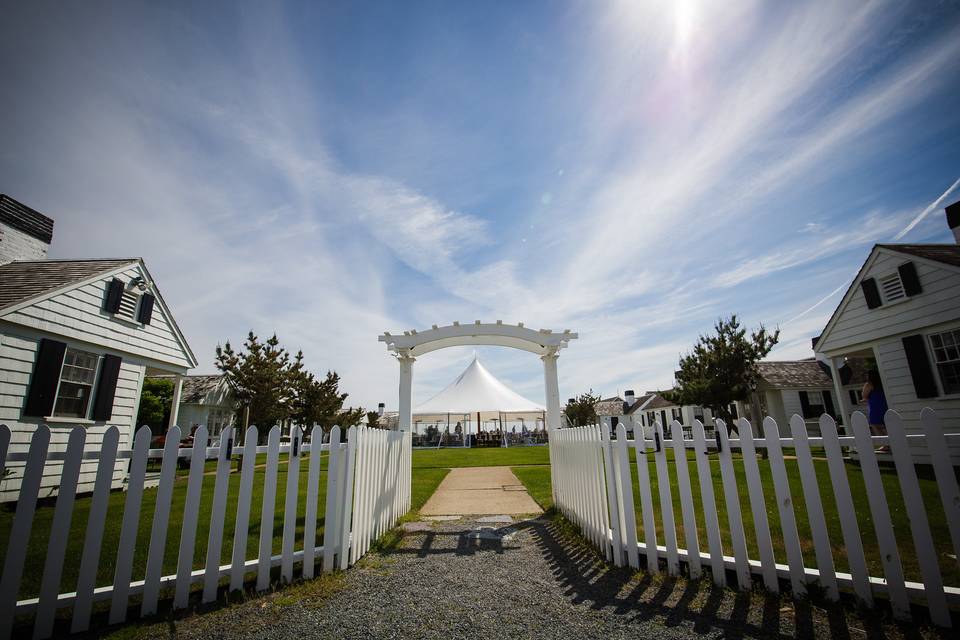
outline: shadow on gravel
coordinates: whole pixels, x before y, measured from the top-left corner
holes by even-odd
[[[519,549],[518,545],[510,544],[511,535],[520,527],[515,524],[508,527],[495,528],[493,527],[456,529],[458,530],[416,532],[403,534],[402,537],[422,536],[423,540],[419,546],[401,546],[398,541],[388,547],[379,549],[383,555],[412,555],[422,558],[433,555],[447,555],[468,556],[483,552],[492,552],[501,554],[514,549]],[[456,547],[441,543],[441,539],[457,538]]]
[[[752,591],[737,591],[727,588],[715,588],[709,579],[691,580],[663,575],[655,576],[609,565],[573,531],[564,520],[531,520],[513,526],[531,530],[535,540],[570,603],[611,612],[637,622],[655,620],[666,626],[689,625],[694,634],[738,638],[780,638],[829,637],[835,640],[848,640],[852,638],[913,638],[950,637],[948,633],[928,626],[894,624],[885,609],[861,612],[844,603],[834,604],[808,599],[796,601],[788,595],[775,595],[759,589]]]

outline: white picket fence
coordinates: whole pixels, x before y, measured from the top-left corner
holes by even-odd
[[[229,590],[242,589],[248,573],[256,573],[256,590],[266,590],[271,584],[271,569],[279,565],[281,582],[292,582],[296,565],[304,578],[312,578],[318,564],[322,571],[348,568],[368,550],[372,541],[391,528],[410,507],[410,434],[351,426],[343,444],[339,426],[332,429],[329,443],[302,442],[301,430],[295,428],[290,444],[280,445],[280,427],[270,429],[266,446],[258,446],[257,427],[248,428],[243,446],[234,447],[235,429],[227,430],[217,447],[179,448],[180,428],[169,429],[164,449],[150,449],[151,430],[144,426],[136,433],[132,450],[118,450],[119,430],[113,426],[106,431],[100,451],[84,451],[85,431],[81,426],[71,431],[65,453],[48,452],[51,430],[42,424],[33,435],[27,453],[8,453],[10,430],[0,424],[0,475],[10,462],[26,462],[0,578],[0,638],[10,637],[16,615],[33,614],[35,639],[52,635],[56,609],[71,608],[71,633],[88,629],[95,601],[109,601],[109,623],[125,621],[133,594],[141,595],[140,616],[155,614],[162,589],[172,590],[174,609],[186,608],[192,585],[202,583],[201,602],[215,601],[222,580],[229,578]],[[75,592],[59,593],[82,461],[98,460]],[[62,462],[62,474],[43,566],[25,566],[43,471],[46,462]],[[176,574],[161,575],[179,457],[190,459],[183,513]],[[161,465],[144,576],[138,580],[132,575],[138,530],[146,515],[141,513],[147,462],[159,458]],[[129,460],[129,473],[117,549],[101,549],[116,460]],[[243,459],[237,498],[231,563],[220,565],[232,459]],[[257,454],[265,454],[258,552],[255,558],[246,558]],[[204,568],[193,568],[203,484],[214,481]],[[274,522],[278,472],[281,455],[288,466],[285,488],[281,554],[273,555]],[[318,503],[322,452],[328,452],[326,496],[322,545],[317,546]],[[303,538],[296,541],[301,458],[308,452]],[[24,572],[43,572],[38,596],[18,599]],[[105,553],[116,553],[114,577],[109,585],[96,585],[97,570]],[[205,480],[205,460],[217,460],[215,475]],[[195,442],[207,443],[207,430],[201,426],[194,435]],[[320,428],[313,432],[322,439]]]
[[[820,417],[820,436],[809,436],[803,419],[795,415],[790,423],[790,437],[778,437],[781,432],[770,417],[763,422],[765,438],[755,438],[749,422],[739,419],[736,439],[718,419],[715,442],[706,438],[703,424],[695,421],[691,439],[684,439],[682,426],[675,420],[670,427],[674,438],[664,438],[664,428],[657,422],[648,435],[628,439],[623,423],[618,426],[615,441],[606,428],[597,426],[562,429],[552,435],[555,504],[615,565],[639,568],[642,557],[647,571],[659,573],[661,558],[669,575],[679,575],[683,562],[689,576],[696,579],[708,565],[716,585],[726,585],[726,569],[734,570],[739,588],[750,589],[754,575],[760,576],[766,589],[778,593],[781,579],[788,580],[795,597],[806,595],[808,585],[818,584],[828,599],[837,601],[840,589],[851,590],[862,604],[872,606],[875,594],[888,598],[896,619],[910,620],[910,602],[925,603],[936,626],[951,626],[950,606],[960,604],[960,587],[945,586],[913,458],[917,448],[924,447],[929,454],[952,542],[953,562],[960,558],[960,488],[948,454],[947,441],[956,442],[960,434],[944,434],[934,411],[925,408],[921,416],[923,434],[906,435],[900,415],[891,410],[886,417],[888,436],[871,436],[866,418],[860,412],[852,415],[852,435],[839,435],[836,423],[830,416]],[[882,578],[868,574],[860,525],[847,475],[854,467],[845,463],[843,448],[857,452],[884,572]],[[912,549],[898,547],[874,447],[889,445],[912,536]],[[816,448],[826,457],[834,499],[837,507],[849,574],[836,571],[812,452]],[[809,523],[817,569],[804,565],[784,451],[791,448],[801,481],[803,503]],[[749,558],[733,457],[734,450],[740,450],[759,558]],[[733,555],[724,554],[711,459],[718,462]],[[775,558],[765,496],[773,491],[782,532],[784,558]],[[923,582],[905,581],[900,553],[915,553]],[[663,536],[658,540],[649,467],[655,465]],[[635,513],[630,447],[636,451],[637,484],[640,493],[641,537]],[[773,487],[762,484],[756,452],[766,447]],[[699,487],[692,486],[687,449],[693,449]],[[707,545],[702,549],[698,532],[698,522],[707,531]],[[679,492],[680,514],[674,514],[673,492]],[[677,541],[678,517],[683,527],[684,541]],[[697,509],[693,491],[699,491],[702,508]]]

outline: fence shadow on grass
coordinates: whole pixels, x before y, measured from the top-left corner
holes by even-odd
[[[709,578],[694,580],[662,574],[657,576],[607,564],[572,528],[566,521],[556,517],[551,520],[531,520],[516,526],[532,530],[534,540],[571,603],[612,612],[637,622],[658,620],[668,628],[690,623],[694,634],[714,636],[720,631],[725,637],[786,638],[826,636],[839,640],[861,637],[875,638],[902,637],[908,638],[947,637],[946,632],[924,626],[922,634],[917,625],[894,625],[887,609],[859,612],[850,601],[835,604],[813,598],[794,601],[788,593],[780,595],[764,592],[761,587],[748,592],[715,587]],[[735,576],[730,572],[727,584],[735,584]]]

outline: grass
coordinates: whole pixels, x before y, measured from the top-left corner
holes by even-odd
[[[952,558],[952,544],[935,480],[921,472],[920,485],[945,583],[949,585],[960,585],[960,572],[956,558]],[[906,579],[922,582],[909,524],[895,471],[891,468],[881,468],[881,474]],[[856,464],[848,461],[846,468],[870,576],[883,576],[882,564],[862,473]],[[846,551],[826,460],[815,458],[814,463],[836,570],[849,571]],[[815,554],[796,460],[787,459],[786,465],[805,565],[816,568]],[[768,460],[758,459],[767,513],[775,555],[778,562],[786,562],[779,513],[774,497],[772,477]],[[517,467],[514,472],[539,504],[546,510],[553,506],[549,466]],[[735,457],[734,462],[740,504],[749,556],[755,559],[759,557],[742,458]],[[724,550],[729,556],[732,548],[729,524],[717,457],[711,458],[711,473]],[[701,551],[706,549],[707,539],[702,517],[702,506],[697,469],[691,453],[688,464],[697,519],[698,538]],[[672,502],[679,548],[686,547],[679,495],[676,483],[676,467],[672,452],[668,451],[668,463],[672,489]],[[650,484],[654,506],[658,543],[663,544],[662,511],[655,468],[652,457],[649,466]],[[639,537],[643,540],[643,534],[637,466],[631,462],[636,519]]]
[[[31,533],[20,592],[20,599],[37,596],[39,589],[54,511],[55,500],[45,500],[37,509]],[[97,586],[112,584],[126,492],[114,491],[110,495],[101,554],[96,582]],[[91,502],[90,495],[77,498],[74,507],[60,591],[73,591],[76,585]],[[178,470],[174,487],[164,552],[163,575],[175,574],[179,553],[188,471]],[[194,570],[205,566],[214,487],[215,465],[205,465],[193,565]],[[144,577],[157,493],[157,488],[144,489],[132,578],[138,580]],[[245,559],[257,557],[261,527],[264,468],[255,468]],[[443,468],[414,468],[411,489],[412,512],[418,511],[450,470]],[[230,477],[220,564],[229,564],[232,555],[240,475],[236,470]],[[282,461],[278,468],[274,519],[272,525],[272,554],[278,554],[281,550],[288,466]],[[302,548],[309,454],[301,459],[298,483],[298,512],[295,547]],[[318,505],[317,540],[323,542],[327,457],[325,453],[321,459]],[[7,547],[16,503],[10,503],[0,509],[0,550]]]
[[[462,449],[458,448],[440,449],[417,449],[413,451],[412,465],[414,469],[423,468],[446,468],[533,465],[549,465],[549,449],[545,446],[527,446],[523,447]]]

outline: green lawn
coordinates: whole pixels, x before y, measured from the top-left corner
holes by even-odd
[[[423,468],[444,468],[500,466],[537,465],[549,465],[549,449],[545,446],[522,446],[524,447],[462,449],[458,448],[440,449],[414,449],[412,464],[414,469]]]
[[[36,596],[39,589],[54,510],[54,500],[49,500],[38,507],[31,534],[20,593],[20,599]],[[110,496],[97,581],[98,586],[112,583],[115,569],[116,553],[126,493],[114,490]],[[77,498],[74,508],[60,591],[73,591],[76,584],[91,500],[89,496]],[[163,575],[176,573],[188,472],[180,469],[175,482],[164,555]],[[144,577],[157,489],[149,488],[144,491],[133,571],[134,581]],[[193,568],[198,569],[205,566],[215,475],[204,475]],[[254,476],[246,554],[247,560],[258,556],[262,507],[264,468],[256,468]],[[450,470],[429,467],[413,469],[411,493],[412,511],[418,511]],[[220,564],[227,564],[231,561],[240,478],[239,472],[233,472],[230,479]],[[287,464],[282,460],[278,468],[277,491],[273,524],[273,554],[280,554],[285,505]],[[298,513],[295,548],[302,548],[309,454],[301,459],[298,487]],[[318,501],[317,544],[322,544],[324,527],[327,454],[322,456]],[[0,509],[0,549],[6,549],[16,505],[12,503]],[[205,472],[215,472],[215,460],[214,466],[206,465]]]
[[[957,560],[950,557],[952,545],[935,481],[922,475],[920,484],[945,582],[949,585],[960,585],[960,573]],[[881,473],[905,574],[907,580],[922,581],[897,477],[892,468],[882,468]],[[884,576],[862,473],[855,463],[847,463],[846,468],[871,576]],[[843,538],[826,460],[814,459],[815,465],[836,571],[849,571]],[[816,567],[816,561],[796,460],[787,460],[786,464],[805,564],[809,567]],[[786,562],[778,510],[776,505],[768,460],[758,459],[775,555],[778,562]],[[546,509],[553,506],[551,491],[549,466],[515,468],[514,472],[539,504]],[[734,463],[749,555],[753,559],[759,558],[742,459],[735,458]],[[730,533],[717,456],[711,458],[711,471],[721,530],[721,536],[725,553],[733,555]],[[698,537],[701,551],[706,551],[707,539],[703,521],[697,468],[691,451],[688,466],[698,522]],[[676,470],[672,452],[668,452],[674,516],[677,523],[678,547],[686,547],[676,477]],[[649,463],[650,480],[659,544],[663,544],[662,516],[655,467],[652,456]],[[631,463],[638,534],[642,540],[642,520],[636,463]]]

